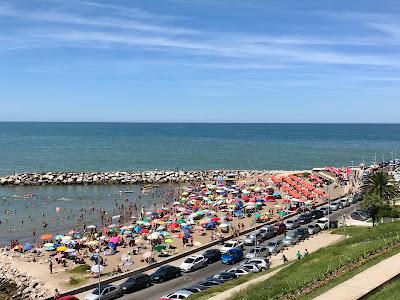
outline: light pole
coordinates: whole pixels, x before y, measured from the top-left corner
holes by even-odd
[[[345,236],[345,240],[347,238],[346,225],[346,214],[343,214],[343,223]]]

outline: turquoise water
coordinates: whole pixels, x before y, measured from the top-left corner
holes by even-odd
[[[163,124],[141,123],[0,123],[0,175],[24,171],[44,171],[129,170],[180,169],[306,169],[319,166],[332,165],[340,166],[349,165],[352,160],[356,163],[361,163],[363,155],[368,163],[377,152],[378,160],[382,160],[383,153],[388,159],[390,150],[400,148],[400,125],[334,124]]]
[[[100,123],[0,123],[0,175],[26,171],[88,171],[175,169],[305,169],[330,165],[340,166],[349,165],[352,160],[357,164],[365,157],[367,163],[371,162],[375,152],[380,161],[384,152],[388,160],[390,151],[400,147],[400,125],[301,124],[134,124]],[[55,186],[33,187],[0,187],[0,244],[17,238],[23,241],[32,241],[32,229],[36,228],[37,236],[45,232],[67,232],[75,226],[80,226],[84,223],[100,223],[98,207],[105,208],[109,217],[120,212],[116,205],[126,204],[126,199],[140,207],[160,206],[165,200],[165,191],[176,195],[177,185],[162,185],[147,195],[142,194],[138,185],[130,186],[104,185],[106,186]],[[16,199],[14,195],[24,195],[32,192],[36,196],[28,199]],[[86,209],[84,220],[78,219],[81,209]],[[119,190],[130,190],[134,193],[119,195]],[[42,222],[47,220],[48,226],[43,229]],[[96,207],[95,212],[91,211],[89,207]]]

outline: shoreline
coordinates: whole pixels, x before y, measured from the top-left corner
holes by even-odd
[[[298,173],[311,172],[311,170],[190,170],[157,170],[153,171],[122,171],[100,172],[30,172],[16,173],[13,175],[0,176],[0,186],[34,186],[57,185],[102,185],[123,184],[127,185],[132,184],[150,184],[173,183],[188,183],[214,180],[219,177],[230,177],[229,174],[236,178],[241,179],[251,176],[262,176],[289,173]]]

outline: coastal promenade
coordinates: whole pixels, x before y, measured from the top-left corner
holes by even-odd
[[[397,254],[379,263],[356,275],[350,279],[333,288],[321,295],[313,299],[316,300],[329,300],[333,299],[338,300],[356,300],[360,299],[365,295],[372,291],[386,282],[399,275],[400,271],[398,267],[400,264],[400,254]]]

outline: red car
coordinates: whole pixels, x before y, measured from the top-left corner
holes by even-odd
[[[56,299],[58,300],[79,300],[77,297],[68,295],[67,296],[63,296],[59,298]]]

